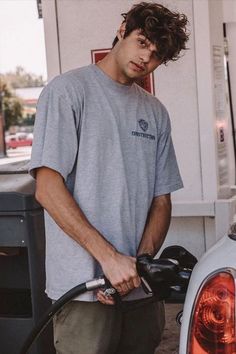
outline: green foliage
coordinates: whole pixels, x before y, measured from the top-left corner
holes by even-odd
[[[5,129],[8,130],[11,125],[20,125],[22,122],[22,109],[23,109],[21,101],[18,97],[13,94],[5,82],[0,78],[0,107],[1,113],[4,112],[5,124]]]
[[[33,126],[35,121],[35,114],[34,114],[32,115],[31,115],[23,119],[22,126]]]
[[[42,76],[40,76],[30,73],[26,72],[24,68],[20,66],[17,66],[14,72],[9,72],[5,74],[0,74],[0,78],[4,79],[8,86],[14,89],[16,88],[35,87],[40,87],[45,85],[45,83]]]

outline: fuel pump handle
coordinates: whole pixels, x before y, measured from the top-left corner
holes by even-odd
[[[137,257],[137,271],[141,279],[143,288],[146,293],[151,293],[159,300],[163,300],[169,297],[172,290],[183,292],[185,291],[188,285],[192,270],[193,269],[188,268],[184,268],[182,263],[180,267],[180,263],[177,259],[169,258],[164,258],[154,259],[151,255],[147,254],[143,254]]]

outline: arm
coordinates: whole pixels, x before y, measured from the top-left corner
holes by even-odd
[[[119,253],[115,249],[89,222],[79,206],[69,192],[64,183],[63,177],[57,171],[44,167],[40,167],[36,173],[36,198],[47,211],[63,231],[89,252],[100,264],[105,275],[111,283],[122,295],[131,289],[140,285],[140,281],[136,269],[136,259],[132,257],[126,256]]]
[[[138,255],[145,253],[150,253],[153,257],[158,252],[164,241],[169,227],[171,215],[171,201],[170,194],[165,194],[167,195],[162,195],[154,198],[151,205],[147,219],[144,231],[138,250]]]

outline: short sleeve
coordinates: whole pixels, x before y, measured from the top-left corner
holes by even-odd
[[[170,121],[167,113],[165,123],[157,142],[156,168],[156,175],[154,196],[158,196],[170,193],[179,189],[183,187],[183,183],[180,174],[177,162],[173,144],[171,136],[171,130]]]
[[[31,159],[29,166],[29,172],[34,178],[35,174],[35,169],[44,166],[52,169],[60,173],[65,180],[72,170],[76,159],[78,144],[76,116],[72,106],[63,95],[63,92],[53,85],[49,85],[45,87],[38,100],[35,124],[34,129],[34,138]]]

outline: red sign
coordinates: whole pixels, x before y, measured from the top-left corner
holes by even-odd
[[[154,95],[154,77],[152,72],[151,74],[150,74],[146,76],[141,79],[136,80],[136,83],[141,87],[150,93]],[[111,49],[110,48],[108,49],[99,49],[91,50],[92,63],[94,64],[100,61],[101,60],[109,53]]]

